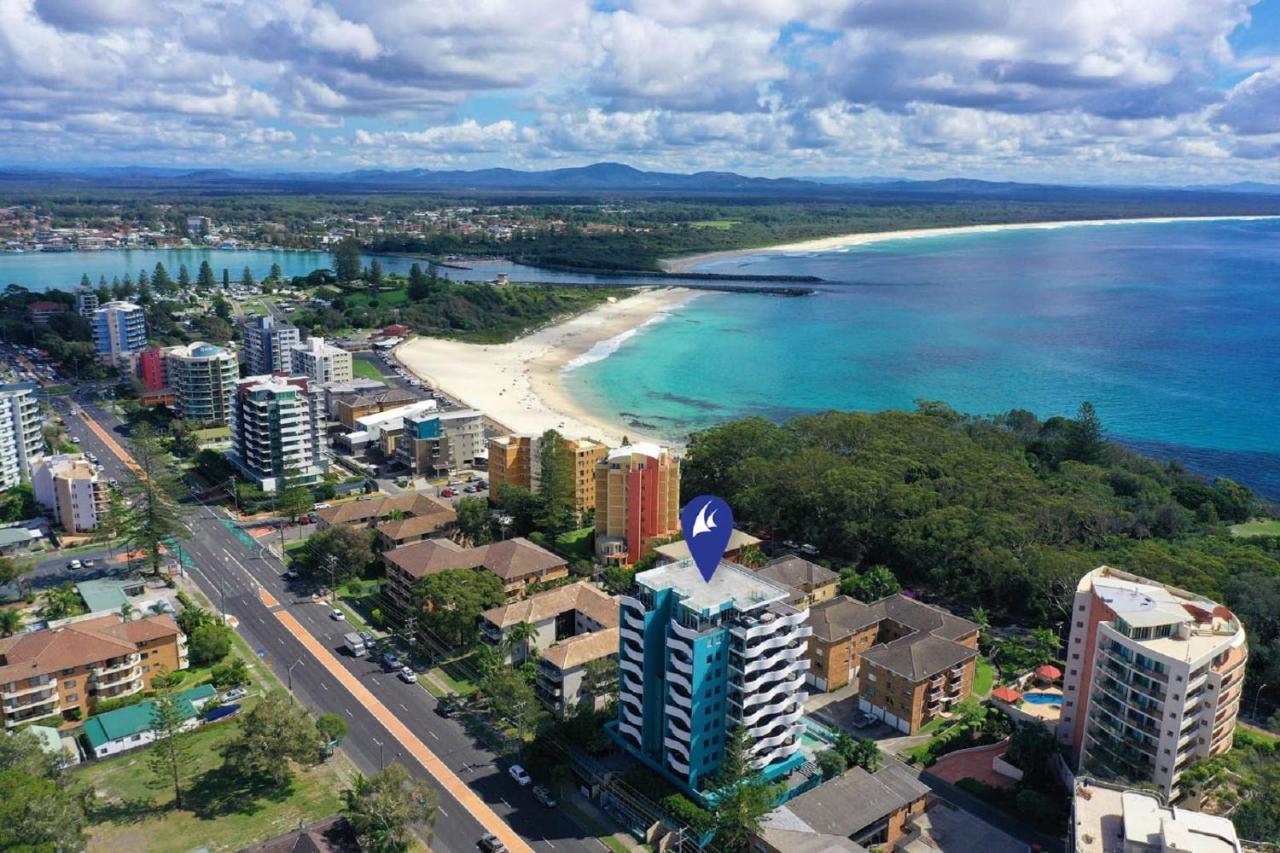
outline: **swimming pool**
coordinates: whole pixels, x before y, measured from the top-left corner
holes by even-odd
[[[1031,692],[1023,694],[1023,699],[1028,703],[1040,705],[1061,705],[1062,699],[1062,695],[1058,693]]]

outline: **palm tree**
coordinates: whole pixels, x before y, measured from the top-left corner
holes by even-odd
[[[121,605],[119,612],[122,621],[127,622],[131,620],[135,609],[133,605],[130,602],[126,601]]]
[[[537,629],[527,621],[521,621],[510,628],[503,640],[505,650],[510,653],[514,662],[522,661],[536,651],[536,646],[533,641],[537,639]],[[521,652],[517,657],[516,651]]]
[[[79,596],[72,584],[68,582],[60,586],[46,590],[44,594],[44,602],[41,613],[43,618],[49,620],[61,619],[82,613],[84,609]]]
[[[495,647],[487,643],[480,643],[475,650],[473,657],[473,663],[482,676],[487,676],[501,668],[503,664],[501,656]]]
[[[168,608],[164,602],[158,601],[152,603],[148,608],[148,612],[152,615],[164,615],[168,612]]]
[[[858,740],[853,749],[850,763],[861,767],[872,774],[881,768],[882,760],[879,746],[876,741],[869,738]]]
[[[17,633],[21,630],[24,620],[23,613],[19,610],[0,610],[0,636],[6,637],[11,636]]]

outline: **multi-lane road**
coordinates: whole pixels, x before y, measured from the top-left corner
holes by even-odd
[[[274,555],[259,547],[217,508],[195,504],[187,519],[192,535],[181,544],[196,566],[189,573],[216,608],[225,607],[244,639],[292,690],[299,701],[317,713],[341,713],[350,729],[342,747],[358,768],[367,773],[396,760],[428,779],[438,792],[440,808],[431,844],[433,850],[474,851],[478,840],[487,830],[473,814],[475,803],[465,804],[436,777],[451,774],[534,849],[541,851],[601,851],[604,847],[560,809],[545,809],[507,775],[509,764],[476,742],[458,721],[437,715],[434,699],[422,686],[404,683],[369,660],[341,653],[342,635],[352,629],[344,622],[331,620],[328,607],[313,602],[309,591],[292,587],[283,577],[284,567]],[[68,431],[81,440],[81,449],[97,454],[109,477],[123,479],[127,468],[111,446],[79,417],[66,417]],[[83,393],[75,402],[122,447],[128,447],[117,420]],[[440,760],[446,772],[429,773],[406,740],[405,729]],[[377,701],[361,701],[330,667],[339,666]],[[297,634],[301,629],[323,647],[321,655]],[[66,399],[54,404],[70,415]]]

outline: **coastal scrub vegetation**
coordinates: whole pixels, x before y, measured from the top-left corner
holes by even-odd
[[[1158,463],[1103,439],[1102,424],[1091,406],[1082,406],[1078,417],[1041,419],[1021,409],[993,417],[966,416],[942,404],[921,402],[915,412],[829,413],[794,418],[779,425],[758,417],[732,421],[692,434],[682,470],[683,497],[717,492],[732,504],[740,523],[775,540],[813,543],[828,564],[864,575],[877,566],[890,566],[901,584],[916,593],[982,607],[995,619],[1051,627],[1065,622],[1079,577],[1102,563],[1221,600],[1244,621],[1250,633],[1252,683],[1280,682],[1280,537],[1232,537],[1227,525],[1274,512],[1248,489],[1227,479],[1203,479],[1174,462]]]

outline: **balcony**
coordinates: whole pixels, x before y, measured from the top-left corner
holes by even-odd
[[[111,673],[105,676],[95,676],[90,682],[90,689],[100,691],[141,677],[142,673],[141,667],[136,666],[131,669]]]
[[[36,684],[4,690],[3,695],[5,698],[18,696],[48,689],[55,683],[52,678],[45,677]]]
[[[681,687],[690,695],[694,692],[690,680],[677,672],[669,671],[666,675],[668,684]]]
[[[687,677],[691,677],[692,673],[692,665],[679,657],[672,655],[669,659],[670,669]]]
[[[685,760],[689,759],[690,755],[690,745],[677,738],[670,736],[665,736],[663,742],[664,746],[670,751],[675,751],[681,753],[681,758]]]
[[[643,722],[643,716],[624,704],[620,704],[620,713],[621,719],[626,721],[638,729],[642,728]]]
[[[673,751],[667,751],[667,762],[670,767],[678,773],[686,777],[689,775],[690,771],[689,765],[677,757]]]
[[[691,728],[692,724],[690,715],[684,708],[669,702],[664,707],[665,714],[672,719],[681,721],[687,728]]]
[[[56,704],[59,700],[59,693],[55,690],[49,689],[37,694],[27,694],[18,699],[8,699],[4,704],[4,709],[6,714],[14,713],[23,710],[52,703]]]
[[[619,720],[618,725],[619,731],[631,737],[637,747],[642,744],[642,736],[640,730],[624,720]]]

